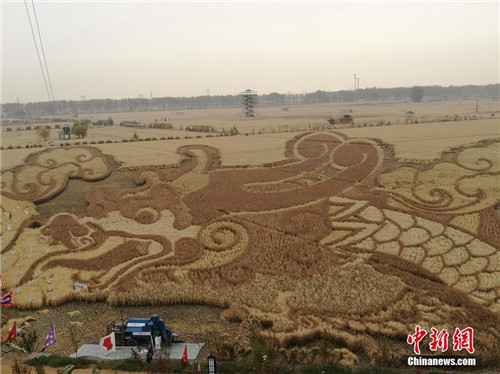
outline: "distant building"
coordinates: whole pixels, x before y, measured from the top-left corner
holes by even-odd
[[[62,128],[63,129],[58,131],[58,136],[59,140],[70,140],[71,138],[71,129],[69,126],[65,126]]]
[[[352,116],[349,114],[344,114],[340,117],[339,122],[339,123],[343,124],[348,123],[352,123],[354,121]]]
[[[129,122],[124,122],[120,123],[120,126],[126,127],[139,128],[147,128],[147,126],[148,125],[144,124]]]
[[[348,123],[352,123],[354,120],[352,116],[352,109],[347,109],[349,110],[342,110],[341,113],[339,120],[339,123],[343,124]]]
[[[107,121],[104,121],[100,120],[95,122],[94,121],[91,125],[91,128],[103,128],[107,126],[108,125]]]

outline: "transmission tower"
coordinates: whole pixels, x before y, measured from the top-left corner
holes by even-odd
[[[255,107],[257,103],[257,92],[248,89],[239,94],[242,98],[243,113],[244,117],[249,118],[255,117],[256,115],[255,111]]]

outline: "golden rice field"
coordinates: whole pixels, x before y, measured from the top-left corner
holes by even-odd
[[[303,131],[287,131],[222,137],[56,147],[33,153],[34,149],[2,151],[1,252],[2,275],[18,309],[40,309],[80,300],[122,305],[202,304],[224,308],[221,319],[255,327],[260,335],[274,342],[283,361],[313,362],[310,343],[323,338],[335,343],[332,361],[352,365],[360,358],[379,363],[387,341],[394,345],[393,359],[412,353],[405,340],[418,325],[429,331],[433,327],[450,330],[472,326],[477,356],[488,362],[500,336],[500,136],[497,118],[451,122]],[[238,334],[226,337],[225,359],[236,359],[248,350]],[[86,295],[76,294],[74,283],[86,283],[91,291]],[[433,116],[443,113],[428,107],[425,115]]]

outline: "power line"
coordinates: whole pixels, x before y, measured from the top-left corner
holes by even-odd
[[[44,60],[45,68],[49,84],[50,92],[51,92],[52,100],[55,104],[55,98],[53,92],[50,76],[46,59],[44,51],[43,42],[40,31],[36,13],[34,2],[34,0],[32,0],[32,4],[33,12],[35,17],[36,25],[39,37],[42,54]]]
[[[36,38],[33,28],[31,18],[26,0],[24,0],[24,2],[29,22],[33,38],[34,41],[37,54],[39,63],[41,69],[44,82],[47,94],[53,110],[53,112],[55,112],[54,108],[54,104],[51,98],[49,87],[47,83],[47,81],[41,59]]]

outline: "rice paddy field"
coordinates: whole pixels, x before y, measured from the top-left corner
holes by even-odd
[[[69,325],[75,325],[79,343],[97,342],[110,322],[120,317],[119,309],[126,308],[129,317],[149,317],[153,310],[189,340],[207,340],[222,360],[237,360],[249,352],[248,333],[252,330],[272,344],[277,362],[332,363],[346,366],[375,364],[401,367],[414,346],[406,342],[417,326],[427,331],[447,329],[451,336],[456,329],[473,328],[474,354],[451,349],[445,354],[478,358],[480,368],[498,368],[500,353],[500,102],[484,100],[475,112],[475,101],[424,103],[378,103],[292,106],[287,113],[278,108],[261,108],[256,119],[241,119],[239,109],[188,110],[181,112],[107,113],[86,116],[91,120],[113,118],[115,123],[134,120],[146,123],[168,118],[174,130],[114,126],[89,130],[87,138],[55,143],[52,148],[37,138],[34,131],[2,132],[1,171],[1,272],[8,291],[13,291],[15,308],[2,308],[2,321],[15,320],[43,336],[49,320],[53,320],[65,343],[48,348],[46,352],[71,353]],[[341,110],[352,110],[354,124],[328,123],[328,118],[337,118]],[[212,126],[220,132],[202,133],[185,131],[186,126]],[[425,355],[440,354],[429,349],[429,335],[419,346]],[[89,294],[76,293],[74,283],[88,284]],[[236,127],[238,136],[222,136],[221,131]],[[83,327],[90,323],[96,327],[93,335]],[[407,110],[415,111],[415,117],[405,117]],[[11,324],[7,323],[1,332],[4,337]],[[135,131],[140,140],[130,142]]]

